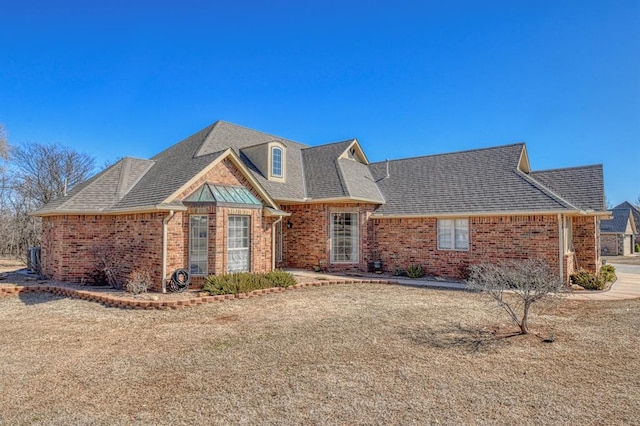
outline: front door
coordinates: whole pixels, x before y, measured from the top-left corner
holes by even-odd
[[[250,220],[250,216],[229,216],[228,231],[228,271],[229,273],[250,271],[250,232],[249,228]]]

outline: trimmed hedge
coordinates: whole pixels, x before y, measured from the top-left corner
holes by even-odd
[[[256,290],[277,287],[287,287],[296,284],[295,278],[290,273],[280,270],[276,270],[268,273],[250,273],[246,272],[209,276],[203,288],[203,292],[207,292],[211,295],[216,295],[246,293]]]

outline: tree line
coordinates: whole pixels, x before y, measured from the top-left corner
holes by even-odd
[[[16,146],[9,144],[4,127],[0,124],[0,255],[25,258],[28,248],[40,245],[41,220],[29,215],[45,204],[63,195],[69,189],[88,178],[94,170],[95,158],[59,144],[52,143],[46,144],[29,142]]]

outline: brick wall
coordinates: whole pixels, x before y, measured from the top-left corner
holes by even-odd
[[[168,212],[118,215],[72,215],[43,217],[42,254],[43,272],[54,279],[76,282],[84,281],[97,266],[95,255],[100,248],[107,248],[119,254],[126,274],[135,269],[144,269],[150,271],[156,291],[161,289],[162,262],[163,220],[168,216]],[[206,214],[209,218],[209,274],[220,273],[227,271],[227,224],[229,215],[250,215],[251,231],[251,269],[255,272],[265,272],[271,270],[271,226],[275,218],[262,217],[262,209],[242,209],[210,206],[192,207],[186,212],[176,212],[168,223],[167,232],[167,278],[178,268],[188,268],[189,230],[189,214]],[[227,185],[243,185],[248,188],[260,199],[259,195],[229,160],[224,160],[179,194],[177,199],[183,199],[206,182]]]
[[[369,204],[320,203],[312,204],[283,206],[283,210],[290,212],[291,216],[283,219],[283,260],[279,266],[283,267],[302,268],[309,269],[321,263],[330,271],[359,271],[366,270],[367,262],[372,259],[371,232],[371,222],[370,217],[376,205]],[[358,262],[353,264],[331,264],[330,259],[331,242],[330,237],[330,215],[332,211],[358,212],[359,236],[360,240]],[[290,223],[291,227],[286,226]]]
[[[441,250],[437,249],[437,219],[430,218],[374,219],[376,247],[381,256],[386,270],[391,271],[396,267],[404,269],[413,264],[420,264],[428,274],[451,277],[462,277],[468,265],[495,261],[499,259],[513,259],[540,258],[545,260],[551,268],[558,270],[558,226],[556,216],[537,216],[515,216],[475,217],[469,218],[469,251]]]
[[[146,213],[144,214],[118,215],[71,215],[48,217],[43,218],[42,258],[43,272],[48,276],[55,279],[76,282],[84,281],[98,265],[97,255],[106,250],[118,253],[126,275],[134,269],[148,270],[153,277],[160,277],[162,264],[162,223],[165,213]]]
[[[575,270],[580,269],[584,269],[593,273],[598,271],[601,266],[601,262],[599,246],[600,242],[599,218],[595,216],[580,216],[573,218],[572,223],[573,246],[575,253]]]

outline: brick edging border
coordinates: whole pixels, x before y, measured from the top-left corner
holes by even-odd
[[[54,295],[99,303],[107,307],[124,309],[157,310],[179,309],[214,302],[220,302],[237,299],[244,299],[305,288],[306,287],[316,287],[341,284],[398,284],[397,281],[387,280],[333,280],[329,281],[316,281],[296,284],[286,288],[278,287],[256,290],[246,293],[210,296],[201,296],[189,299],[163,301],[159,300],[144,300],[122,297],[53,285],[32,285],[24,286],[20,285],[0,286],[0,298],[15,296],[25,293],[49,293]]]

